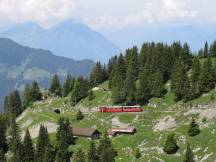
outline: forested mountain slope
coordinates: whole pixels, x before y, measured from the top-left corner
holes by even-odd
[[[2,38],[0,40],[0,76],[1,74],[0,81],[1,86],[0,91],[0,101],[2,101],[5,95],[15,88],[21,89],[23,90],[25,84],[33,80],[37,80],[40,84],[40,86],[46,88],[53,74],[58,74],[62,78],[69,74],[77,77],[82,75],[85,76],[89,75],[91,70],[94,65],[94,62],[90,60],[85,60],[77,61],[70,59],[53,55],[50,51],[25,47],[18,44],[11,40]]]

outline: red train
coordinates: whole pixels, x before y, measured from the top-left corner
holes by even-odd
[[[99,111],[102,112],[108,113],[123,112],[141,112],[142,110],[141,106],[137,105],[139,106],[107,106],[99,107]]]

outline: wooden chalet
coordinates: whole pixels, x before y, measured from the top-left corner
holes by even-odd
[[[98,139],[100,137],[100,133],[97,129],[89,128],[72,128],[72,132],[75,138],[76,137],[84,137],[92,139]]]
[[[136,129],[133,127],[129,128],[112,128],[107,131],[107,135],[110,137],[113,137],[117,135],[118,134],[132,134],[132,135],[136,133]]]

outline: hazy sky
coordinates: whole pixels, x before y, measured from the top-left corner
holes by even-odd
[[[173,24],[180,23],[216,23],[216,12],[215,8],[216,4],[216,0],[0,0],[0,24],[4,25],[12,23],[19,23],[29,21],[36,22],[43,26],[50,26],[63,20],[68,19],[75,19],[85,23],[99,31],[112,31],[133,26],[143,26],[147,24],[164,24],[169,23]]]

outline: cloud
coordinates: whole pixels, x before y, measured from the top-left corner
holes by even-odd
[[[19,23],[27,21],[34,21],[39,23],[45,25],[52,23],[56,21],[65,19],[73,17],[74,13],[78,6],[75,0],[0,0],[0,20],[5,22],[8,23],[12,22],[13,23]]]
[[[162,23],[176,21],[183,21],[190,20],[196,17],[198,13],[199,12],[195,10],[190,8],[187,8],[187,4],[186,1],[178,0],[155,0],[151,1],[143,1],[146,3],[143,3],[143,7],[139,12],[131,13],[122,17],[117,17],[114,15],[104,15],[94,18],[88,18],[84,19],[84,21],[94,28],[98,29],[99,30],[103,29],[104,30],[111,30],[115,29],[117,30],[126,27],[131,26],[129,25],[138,26],[143,25],[149,23]]]

